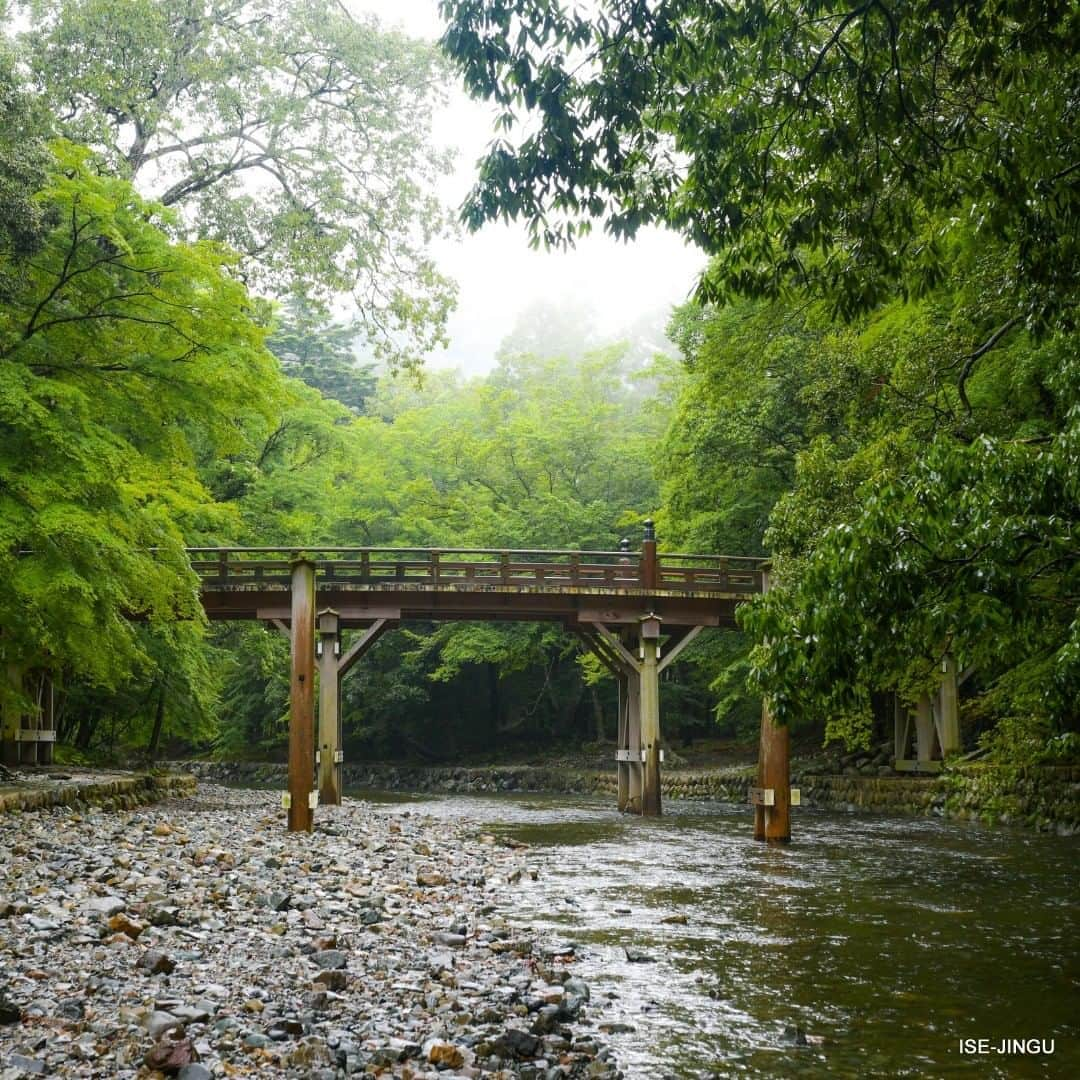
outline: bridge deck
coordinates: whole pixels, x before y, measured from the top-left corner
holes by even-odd
[[[328,548],[300,552],[283,548],[190,548],[193,568],[200,577],[203,605],[211,619],[288,619],[292,563],[301,555],[316,565],[317,606],[336,609],[344,625],[361,625],[376,619],[547,619],[571,623],[632,622],[652,612],[671,625],[732,625],[736,604],[761,591],[764,559],[656,552],[546,551],[472,549]]]

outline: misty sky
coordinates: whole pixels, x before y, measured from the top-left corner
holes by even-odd
[[[596,311],[597,336],[611,337],[638,321],[643,314],[685,301],[706,259],[671,232],[651,228],[641,230],[633,244],[620,243],[598,231],[580,241],[574,250],[563,253],[530,250],[524,224],[488,224],[479,234],[464,234],[458,242],[439,242],[434,249],[441,269],[459,283],[459,303],[449,323],[450,349],[430,356],[430,366],[459,366],[472,374],[488,369],[500,342],[513,327],[518,315],[536,301],[556,302],[567,297]],[[456,173],[444,183],[442,193],[448,203],[457,209],[471,185],[474,166],[492,136],[491,110],[454,87],[449,105],[436,117],[435,140],[458,151]],[[351,10],[374,12],[387,26],[397,26],[414,36],[435,40],[443,30],[436,0],[346,0]]]

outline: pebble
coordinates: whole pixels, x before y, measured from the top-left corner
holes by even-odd
[[[200,1063],[190,1063],[181,1068],[177,1074],[178,1080],[212,1080],[213,1075],[209,1069],[204,1065]]]
[[[314,953],[311,957],[312,961],[322,970],[342,969],[347,966],[347,958],[344,952],[334,949],[327,949]]]
[[[275,793],[203,785],[196,796],[129,811],[55,809],[0,818],[0,916],[19,930],[0,935],[0,1074],[134,1078],[150,1071],[189,1080],[258,1075],[329,1080],[374,1073],[389,1077],[543,1077],[547,1080],[620,1075],[601,1042],[572,1034],[577,1024],[588,1023],[589,986],[572,974],[574,943],[537,941],[514,925],[515,882],[529,872],[528,849],[477,836],[471,821],[450,822],[350,800],[340,807],[320,808],[313,834],[288,834]]]
[[[41,1075],[46,1074],[46,1067],[45,1063],[38,1059],[16,1053],[10,1055],[6,1062],[11,1066],[22,1071],[23,1073]]]

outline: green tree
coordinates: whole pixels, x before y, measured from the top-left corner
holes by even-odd
[[[231,261],[215,244],[172,244],[160,227],[163,210],[141,200],[126,181],[97,176],[84,150],[61,144],[48,186],[36,196],[57,220],[40,251],[29,261],[17,290],[0,309],[0,570],[6,583],[0,603],[5,660],[16,667],[59,668],[94,685],[112,686],[151,659],[133,617],[154,627],[201,618],[196,586],[183,551],[185,538],[228,528],[228,511],[216,506],[196,474],[192,432],[227,454],[245,437],[234,419],[262,408],[268,414],[279,381],[273,359],[262,346],[263,333],[251,318],[245,289],[230,275]]]
[[[413,361],[439,341],[453,292],[426,254],[427,241],[443,227],[443,214],[431,188],[447,161],[429,143],[431,111],[439,92],[440,66],[435,49],[350,14],[332,0],[124,0],[36,0],[28,5],[35,27],[21,37],[36,89],[49,101],[61,133],[102,153],[105,167],[136,183],[147,197],[182,211],[170,224],[177,236],[214,238],[242,254],[244,277],[260,290],[324,301],[335,294],[351,293],[375,353],[392,361]]]
[[[444,0],[439,7],[448,23],[442,42],[473,94],[495,102],[504,136],[492,144],[462,215],[471,228],[504,215],[526,219],[536,241],[563,243],[598,219],[616,236],[632,236],[645,221],[667,222],[716,256],[701,284],[706,298],[777,297],[790,285],[827,300],[848,319],[899,293],[921,296],[943,280],[956,239],[971,234],[1010,246],[1009,316],[998,328],[1024,322],[1036,328],[1071,323],[1080,236],[1075,126],[1080,73],[1075,57],[1080,11],[1070,0],[1033,5],[1016,0],[910,0],[902,3],[781,0],[602,2],[588,9],[556,0]]]
[[[0,40],[0,302],[5,301],[17,288],[27,260],[43,243],[50,224],[48,207],[33,196],[44,185],[51,163],[47,146],[40,135],[34,100],[20,89],[14,55],[6,43]]]
[[[1046,739],[1075,729],[1080,719],[1075,706],[1080,676],[1076,474],[1080,387],[1075,334],[1056,334],[1041,342],[1018,336],[973,377],[967,409],[946,372],[965,322],[961,312],[927,306],[883,312],[862,335],[861,343],[871,362],[891,358],[893,367],[881,370],[879,414],[846,439],[817,438],[799,458],[794,486],[774,510],[769,538],[778,554],[779,588],[745,612],[745,624],[768,645],[755,652],[756,681],[772,696],[779,715],[790,721],[827,717],[832,735],[863,742],[870,733],[872,692],[895,688],[907,702],[937,686],[945,653],[974,672],[971,724],[1007,719],[1016,731],[1040,730]]]
[[[321,314],[308,312],[296,300],[285,303],[267,345],[280,361],[286,374],[299,379],[358,414],[363,413],[365,403],[375,390],[375,378],[373,364],[360,364],[354,350],[357,334],[354,326],[333,323]]]

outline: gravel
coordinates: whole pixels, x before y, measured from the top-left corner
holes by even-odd
[[[289,834],[274,794],[203,785],[197,795],[127,812],[54,810],[0,817],[0,1051],[0,1080],[40,1075],[83,1077],[310,1077],[319,1080],[369,1073],[415,1079],[430,1077],[620,1077],[588,1016],[588,986],[572,976],[572,947],[535,940],[508,921],[515,908],[515,882],[537,870],[524,862],[528,851],[477,836],[475,822],[448,822],[353,801],[319,810],[314,834]]]

